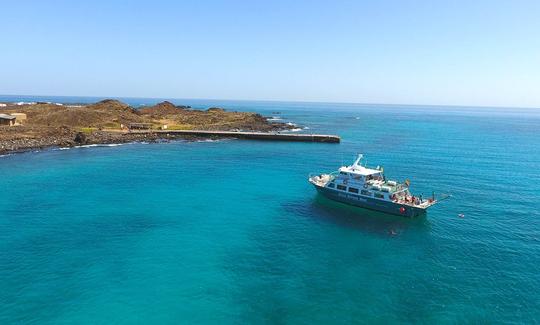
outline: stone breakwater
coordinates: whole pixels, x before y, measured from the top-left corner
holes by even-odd
[[[307,142],[339,143],[341,141],[340,137],[336,135],[318,134],[297,134],[274,132],[256,132],[234,131],[197,130],[158,130],[154,131],[133,131],[140,134],[149,133],[156,133],[160,135],[175,136],[190,135],[200,137],[220,137],[244,139],[271,141]]]

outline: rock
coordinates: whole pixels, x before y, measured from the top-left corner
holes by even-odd
[[[208,112],[217,111],[224,112],[225,110],[224,108],[216,107],[211,107],[207,109]]]
[[[78,144],[82,145],[87,143],[87,138],[85,134],[81,132],[78,132],[75,136],[74,141]]]

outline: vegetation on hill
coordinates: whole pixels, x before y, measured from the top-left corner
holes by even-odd
[[[127,135],[120,133],[114,134],[106,131],[126,131],[131,123],[144,123],[155,129],[169,129],[173,130],[184,129],[217,130],[229,131],[233,130],[254,131],[276,131],[291,128],[286,124],[268,122],[266,118],[257,113],[247,112],[236,112],[214,107],[204,110],[192,109],[188,106],[177,106],[167,101],[159,103],[153,106],[136,109],[117,100],[108,99],[93,104],[83,105],[60,105],[48,103],[41,103],[21,105],[9,105],[0,108],[0,113],[26,113],[27,119],[22,126],[10,127],[0,127],[0,152],[29,148],[52,146],[67,146],[85,143],[104,143],[134,141],[141,137],[145,140],[149,138],[161,137],[156,135]]]

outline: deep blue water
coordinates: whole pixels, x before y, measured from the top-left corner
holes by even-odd
[[[269,115],[278,110],[282,118],[308,128],[304,132],[341,134],[342,144],[287,143],[232,140],[212,142],[174,142],[40,151],[0,157],[0,323],[88,323],[92,324],[129,323],[276,323],[331,324],[370,323],[540,323],[540,112],[535,110],[335,104],[175,100],[196,107],[223,106],[230,109],[253,110]],[[447,192],[454,196],[433,207],[425,218],[407,219],[343,206],[318,197],[306,180],[308,173],[335,170],[343,163],[351,163],[357,152],[364,153],[370,165],[384,165],[387,177],[400,180],[410,179],[413,192]],[[51,98],[55,101],[86,102],[95,98]],[[151,99],[124,99],[133,105],[154,103]]]

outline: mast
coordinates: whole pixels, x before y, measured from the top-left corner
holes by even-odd
[[[354,170],[357,167],[361,167],[361,161],[363,158],[363,154],[358,154],[358,157],[354,162],[352,166]]]

